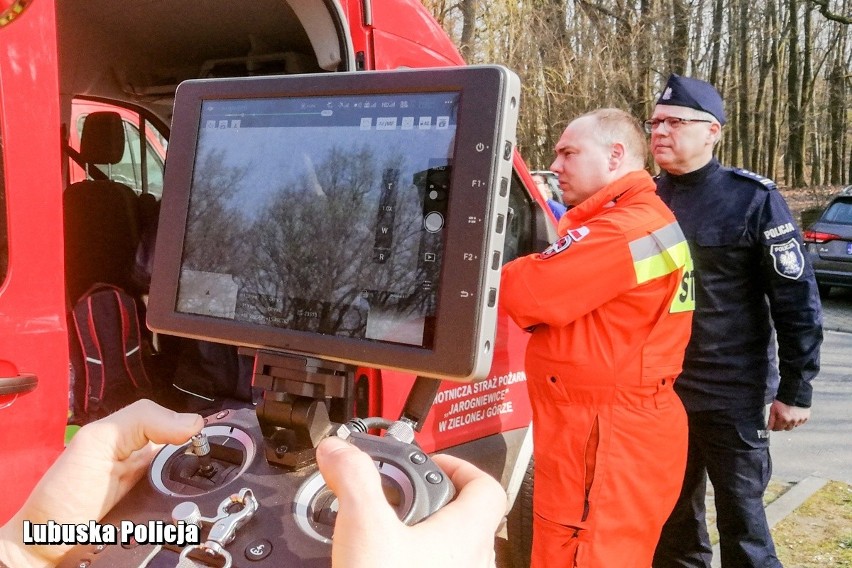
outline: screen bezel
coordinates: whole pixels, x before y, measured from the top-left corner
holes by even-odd
[[[494,235],[495,218],[506,213],[507,199],[499,184],[505,186],[510,169],[517,95],[508,94],[510,72],[499,66],[474,67],[187,81],[177,91],[164,183],[164,187],[148,311],[148,326],[158,332],[243,346],[303,354],[355,365],[396,369],[421,375],[460,380],[478,378],[490,365],[493,342],[499,262],[495,268],[494,255],[502,253],[502,235]],[[367,339],[347,338],[177,312],[176,307],[182,255],[202,106],[206,100],[227,99],[356,95],[378,95],[426,92],[456,92],[460,93],[444,246],[444,262],[441,270],[432,349]],[[330,247],[335,245],[334,235],[329,236]]]

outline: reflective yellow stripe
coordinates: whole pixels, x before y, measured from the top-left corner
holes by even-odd
[[[685,238],[679,226],[675,221],[666,225],[643,237],[636,238],[628,244],[634,261],[639,261],[657,254],[685,240]]]
[[[636,275],[637,283],[641,284],[664,275],[668,274],[685,266],[690,259],[690,254],[686,241],[682,241],[672,246],[662,250],[658,253],[652,256],[634,262],[634,268]]]
[[[629,246],[633,260],[637,283],[641,284],[682,269],[681,281],[672,299],[670,313],[693,311],[695,306],[694,291],[694,278],[693,264],[688,245],[679,225],[673,222],[645,236],[630,242]]]

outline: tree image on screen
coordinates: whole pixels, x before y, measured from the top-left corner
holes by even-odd
[[[185,240],[183,265],[197,271],[216,273],[231,273],[235,268],[231,263],[243,256],[240,247],[243,241],[244,217],[239,208],[229,206],[246,174],[246,167],[227,167],[223,160],[224,150],[213,150],[200,160],[193,186],[193,206],[189,211],[187,224],[189,238]]]
[[[446,214],[446,182],[450,168],[449,158],[429,159],[427,170],[395,152],[378,151],[374,144],[337,144],[310,153],[295,149],[281,162],[261,164],[260,153],[251,151],[253,139],[248,135],[242,151],[226,153],[214,143],[198,157],[192,187],[178,299],[178,311],[265,325],[345,337],[367,338],[424,346],[430,341],[430,322],[436,311],[436,285],[444,248],[439,228],[424,229],[425,215]]]

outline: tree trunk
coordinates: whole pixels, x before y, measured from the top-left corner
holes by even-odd
[[[843,183],[843,141],[846,128],[846,109],[844,103],[846,99],[846,81],[844,75],[842,52],[838,51],[828,81],[829,138],[830,142],[828,146],[830,167],[829,183],[836,185]]]
[[[778,31],[774,29],[770,14],[773,9],[770,2],[766,10],[761,16],[761,20],[766,23],[761,27],[761,37],[758,57],[759,67],[758,80],[753,108],[753,116],[754,126],[751,159],[751,167],[761,171],[765,175],[766,170],[762,166],[766,149],[764,142],[764,129],[766,125],[768,113],[766,107],[766,88],[767,80],[774,64],[774,59],[772,55],[773,39]]]
[[[768,130],[766,145],[766,160],[763,174],[771,179],[776,179],[777,170],[778,133],[781,91],[781,82],[779,58],[783,40],[775,1],[770,1],[767,7],[768,32],[771,38],[770,43],[770,76],[772,93],[769,105],[769,114],[767,122]]]
[[[716,0],[713,11],[713,23],[711,39],[712,45],[711,67],[709,77],[709,82],[714,85],[717,85],[720,62],[720,55],[722,30],[724,11],[724,5],[723,0]]]
[[[670,49],[670,67],[673,72],[682,75],[686,74],[686,63],[688,58],[689,36],[689,11],[685,0],[671,0],[672,4],[673,33]]]
[[[459,43],[459,50],[465,61],[473,61],[473,43],[476,26],[477,10],[478,0],[459,0],[459,4],[462,14],[462,31]]]
[[[796,126],[798,130],[796,138],[799,143],[795,149],[798,153],[794,155],[794,187],[802,187],[806,185],[805,176],[805,166],[806,162],[805,149],[805,143],[807,136],[806,128],[810,106],[810,97],[812,57],[811,12],[811,5],[804,5],[803,30],[802,65],[799,111],[800,115]]]
[[[753,169],[751,162],[751,145],[752,141],[749,130],[750,121],[749,102],[749,83],[751,72],[749,65],[750,54],[748,24],[749,20],[749,6],[750,0],[738,0],[739,4],[737,33],[738,37],[739,62],[738,101],[738,112],[737,116],[738,132],[742,154],[742,167],[749,170]]]
[[[789,65],[787,81],[787,108],[789,136],[786,157],[786,162],[788,181],[793,187],[804,187],[804,170],[802,160],[803,147],[800,103],[801,91],[801,79],[798,66],[800,56],[799,49],[798,0],[788,0],[790,24],[789,49]]]
[[[811,141],[810,158],[811,156],[810,164],[811,168],[810,185],[815,186],[821,185],[822,150],[820,137],[818,132],[815,127],[810,133]]]

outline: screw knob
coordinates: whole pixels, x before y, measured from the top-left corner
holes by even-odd
[[[173,522],[176,524],[181,521],[201,527],[201,515],[199,507],[193,501],[186,501],[181,503],[180,503],[173,508],[171,515]]]

